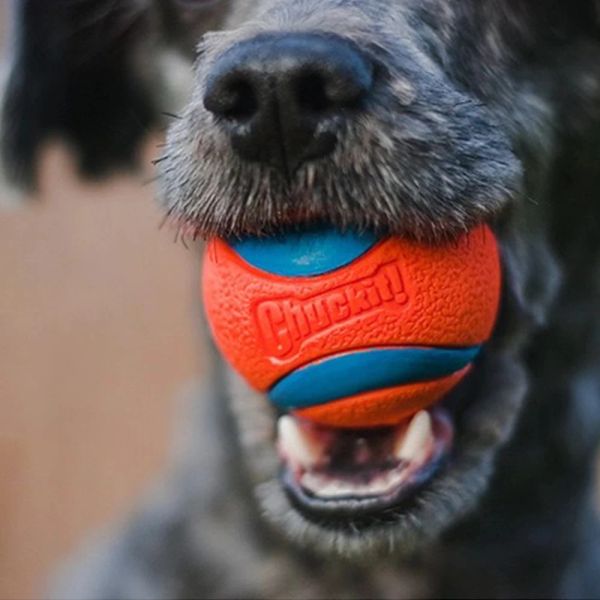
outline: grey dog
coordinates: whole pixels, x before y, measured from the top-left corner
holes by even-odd
[[[594,0],[261,0],[22,0],[14,2],[14,62],[5,97],[3,149],[7,173],[17,185],[34,187],[37,150],[44,138],[60,134],[77,150],[83,174],[99,177],[121,167],[135,167],[136,148],[145,131],[160,122],[172,74],[166,56],[195,57],[188,102],[171,126],[158,164],[161,203],[185,236],[197,237],[259,235],[319,222],[439,243],[483,222],[491,224],[501,243],[504,285],[501,312],[495,332],[468,378],[443,401],[456,429],[451,457],[411,494],[396,503],[367,510],[360,498],[306,502],[284,486],[275,438],[277,417],[263,396],[251,390],[214,354],[211,383],[196,399],[177,459],[157,490],[132,518],[85,551],[66,568],[53,593],[60,598],[227,598],[600,597],[600,530],[593,506],[594,458],[600,431],[600,7]],[[352,443],[370,443],[364,431],[347,434],[348,462],[352,462]]]

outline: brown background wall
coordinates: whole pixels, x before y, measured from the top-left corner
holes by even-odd
[[[193,255],[172,242],[172,232],[158,230],[160,214],[153,204],[151,189],[132,179],[121,178],[97,188],[78,184],[63,153],[54,149],[45,162],[41,197],[18,210],[0,213],[0,530],[0,598],[32,598],[49,569],[87,531],[126,509],[163,463],[177,393],[187,381],[198,375],[200,365],[193,328],[195,265]]]

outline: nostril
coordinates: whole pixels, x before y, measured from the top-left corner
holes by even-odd
[[[295,95],[298,106],[302,109],[312,112],[323,112],[334,107],[334,103],[332,103],[326,91],[326,84],[322,75],[315,73],[308,73],[297,78],[295,84]]]
[[[368,55],[353,43],[333,35],[284,33],[260,35],[234,45],[216,60],[208,74],[204,99],[204,107],[219,118],[224,132],[229,136],[232,148],[239,157],[249,162],[258,162],[277,169],[289,178],[304,163],[324,158],[332,154],[344,132],[344,123],[355,118],[365,110],[376,80],[375,65]]]
[[[259,107],[257,98],[253,86],[246,80],[240,79],[229,84],[229,95],[231,99],[227,108],[223,113],[223,116],[228,119],[241,121],[251,119],[258,111]]]
[[[204,100],[204,105],[207,110],[219,116],[229,120],[238,121],[245,121],[250,119],[259,111],[259,105],[256,93],[251,82],[242,76],[226,78],[209,85]]]
[[[299,108],[312,112],[333,112],[342,108],[358,108],[373,86],[373,74],[369,64],[362,62],[350,72],[330,71],[317,71],[298,74],[293,82],[295,100]]]

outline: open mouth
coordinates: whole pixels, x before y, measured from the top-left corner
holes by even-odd
[[[281,416],[278,421],[278,449],[282,465],[282,484],[292,504],[309,518],[321,522],[325,518],[330,525],[351,516],[353,521],[376,513],[385,514],[386,509],[395,508],[407,501],[432,478],[450,455],[454,436],[454,427],[450,413],[444,407],[438,406],[417,413],[395,426],[360,429],[335,428],[318,425],[289,414]]]
[[[428,484],[432,485],[453,453],[455,434],[464,403],[455,411],[455,393],[480,362],[497,318],[500,293],[499,253],[493,232],[484,224],[451,243],[435,246],[403,238],[363,236],[360,232],[343,232],[330,228],[307,229],[265,239],[248,238],[231,244],[215,238],[207,248],[203,272],[205,305],[215,339],[234,367],[258,391],[265,394],[278,416],[277,447],[281,464],[280,480],[289,502],[307,521],[336,530],[358,529],[406,514]]]

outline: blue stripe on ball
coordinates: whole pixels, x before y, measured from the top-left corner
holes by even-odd
[[[464,348],[391,348],[360,351],[335,356],[318,361],[298,369],[282,379],[271,388],[269,395],[270,401],[282,409],[299,409],[326,403],[358,394],[400,385],[431,380],[447,376],[459,371],[471,363],[479,353],[481,345]]]
[[[266,272],[287,277],[308,277],[320,275],[333,271],[347,265],[361,256],[376,244],[378,240],[374,233],[341,232],[331,228],[319,227],[297,232],[291,232],[273,237],[265,238],[247,237],[240,240],[230,240],[230,245],[247,263]]]

